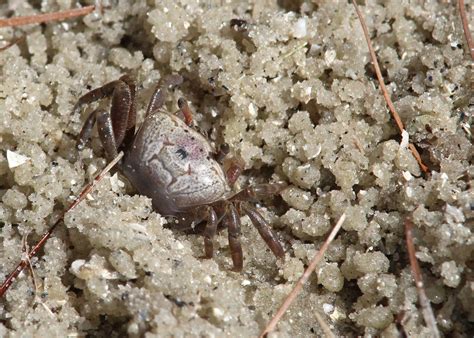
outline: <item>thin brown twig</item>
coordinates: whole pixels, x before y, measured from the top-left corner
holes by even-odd
[[[354,6],[363,30],[364,34],[368,47],[371,58],[381,90],[387,104],[400,132],[401,133],[405,130],[403,123],[401,119],[396,111],[392,101],[384,83],[384,82],[375,52],[373,48],[366,24],[361,12],[355,0],[351,0]],[[428,172],[428,167],[422,162],[421,157],[414,145],[410,143],[408,146],[423,172]]]
[[[345,213],[343,213],[336,224],[324,243],[320,249],[316,254],[305,271],[298,281],[293,289],[288,295],[281,306],[276,313],[272,319],[267,325],[259,337],[262,338],[267,334],[273,331],[276,327],[276,325],[300,292],[302,288],[309,278],[323,257],[329,246],[337,234],[341,227],[346,217]]]
[[[21,260],[13,271],[9,274],[0,287],[0,298],[2,297],[17,277],[27,266],[31,258],[35,256],[38,251],[42,248],[57,226],[64,218],[65,214],[75,208],[79,203],[85,199],[85,198],[102,179],[123,156],[123,152],[120,152],[94,179],[94,180],[85,186],[77,198],[72,202],[68,208],[64,210],[57,220],[35,245],[28,254],[24,255],[27,257]]]
[[[418,294],[423,316],[426,324],[432,333],[432,337],[436,338],[440,337],[433,311],[431,307],[428,299],[425,292],[421,272],[417,260],[415,253],[415,247],[413,241],[412,228],[413,230],[413,222],[407,217],[405,221],[405,230],[406,240],[409,257],[411,268]]]
[[[467,44],[472,60],[474,60],[474,45],[470,31],[468,22],[465,10],[465,7],[464,0],[458,0],[458,5],[460,13],[463,29]]]
[[[5,46],[0,47],[0,52],[4,51],[21,41],[25,39],[26,35],[23,35],[19,37],[14,39],[6,44]]]
[[[319,314],[317,310],[313,312],[322,330],[327,338],[336,338],[336,336],[332,332],[329,326],[325,321],[321,315]]]
[[[86,15],[91,13],[95,8],[94,4],[86,7],[61,11],[57,12],[40,14],[29,16],[24,16],[2,19],[0,19],[0,28],[5,27],[13,27],[31,24],[37,24],[52,21],[62,21],[67,19]]]

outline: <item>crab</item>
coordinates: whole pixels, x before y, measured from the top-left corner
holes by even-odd
[[[224,165],[224,159],[228,158],[229,149],[225,144],[217,150],[213,148],[207,139],[193,127],[192,113],[186,99],[180,98],[177,103],[184,120],[164,109],[165,95],[168,88],[179,85],[182,81],[182,77],[178,75],[169,75],[154,91],[149,102],[143,122],[136,132],[136,114],[135,83],[127,74],[118,79],[91,91],[80,97],[74,108],[74,113],[80,112],[84,105],[111,96],[111,105],[110,112],[102,109],[96,109],[88,116],[79,135],[77,143],[78,149],[83,149],[90,138],[95,122],[98,126],[98,132],[108,160],[115,158],[119,151],[124,151],[124,157],[118,164],[118,168],[138,192],[151,198],[154,210],[163,216],[171,216],[175,219],[174,226],[189,225],[191,219],[192,225],[203,224],[203,229],[205,258],[212,258],[214,253],[213,238],[218,230],[227,228],[229,244],[234,271],[241,271],[243,267],[243,255],[240,240],[240,214],[246,214],[274,255],[278,258],[284,258],[283,247],[267,222],[252,203],[265,196],[277,194],[285,188],[286,184],[282,182],[252,185],[236,192],[231,189],[242,171],[242,165],[233,157]]]

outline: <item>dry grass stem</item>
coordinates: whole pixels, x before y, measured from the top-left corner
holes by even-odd
[[[0,28],[5,27],[13,27],[26,25],[43,23],[53,21],[62,21],[67,19],[76,17],[80,16],[84,16],[94,11],[95,7],[96,6],[92,5],[81,8],[73,9],[51,13],[40,14],[29,16],[16,17],[4,19],[0,19]]]
[[[474,62],[474,45],[470,31],[468,22],[465,10],[465,7],[464,0],[458,0],[458,5],[462,22],[464,33],[469,51],[472,59]]]
[[[279,309],[270,322],[269,322],[264,330],[259,337],[263,337],[267,334],[273,331],[276,327],[276,325],[300,292],[302,288],[319,263],[323,257],[329,246],[337,234],[341,227],[346,217],[345,213],[343,213],[336,224],[324,243],[320,249],[316,254],[305,271],[298,281],[293,289],[288,295]]]
[[[31,260],[28,254],[28,250],[27,239],[28,234],[25,234],[22,239],[23,254],[24,259],[27,261],[29,270],[32,278],[33,285],[35,290],[34,297],[34,302],[42,305],[43,307],[50,316],[51,318],[55,319],[56,317],[55,315],[49,307],[44,303],[39,295],[39,288],[36,277]]]
[[[319,311],[315,311],[314,314],[320,326],[324,333],[325,337],[330,338],[336,338],[336,337],[332,332],[329,326],[325,321],[323,317],[317,312]]]
[[[6,44],[5,46],[0,47],[0,52],[4,51],[21,41],[25,39],[26,37],[26,35],[23,35],[19,37],[14,39]]]
[[[86,198],[86,197],[93,189],[115,165],[123,156],[123,152],[120,152],[94,179],[94,180],[85,186],[79,195],[74,201],[59,217],[56,221],[34,246],[28,254],[25,254],[25,256],[11,273],[7,277],[0,287],[0,298],[2,297],[17,277],[30,263],[30,259],[35,256],[38,251],[42,248],[57,226],[63,219],[66,213],[73,209],[82,201]]]
[[[415,282],[423,315],[426,325],[430,328],[432,336],[436,338],[440,337],[433,311],[424,289],[422,277],[420,269],[416,258],[412,232],[413,226],[413,222],[408,218],[406,218],[405,223],[405,229],[406,241],[409,257],[412,272]]]
[[[384,83],[380,68],[371,41],[365,21],[359,8],[355,1],[356,0],[352,0],[354,6],[361,24],[371,57],[372,61],[381,90],[386,102],[393,117],[401,134],[404,130],[404,125],[395,109],[392,101]],[[428,172],[428,167],[422,162],[421,157],[414,145],[410,143],[408,146],[423,172]]]

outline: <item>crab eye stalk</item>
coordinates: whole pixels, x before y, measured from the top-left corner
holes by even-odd
[[[185,123],[189,126],[191,126],[193,119],[191,110],[187,102],[184,98],[179,98],[178,101],[178,106],[184,117],[184,119]]]

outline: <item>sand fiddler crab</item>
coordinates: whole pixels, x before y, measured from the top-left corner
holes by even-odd
[[[136,115],[135,83],[127,74],[119,79],[87,93],[80,98],[74,108],[75,113],[79,112],[84,105],[106,97],[111,97],[111,108],[109,112],[98,108],[89,115],[80,133],[77,145],[79,149],[83,148],[90,137],[93,126],[97,122],[99,135],[107,157],[110,161],[123,149],[125,157],[118,163],[119,168],[138,192],[151,198],[154,210],[164,216],[173,216],[179,226],[192,220],[193,224],[202,224],[207,221],[203,227],[205,258],[213,257],[213,238],[219,228],[227,228],[230,248],[234,270],[241,271],[243,266],[243,256],[240,241],[240,213],[247,215],[275,256],[284,258],[284,250],[265,219],[250,202],[261,197],[278,193],[287,185],[283,182],[253,185],[234,193],[231,188],[242,171],[242,167],[237,160],[228,161],[223,169],[222,163],[228,153],[228,146],[222,146],[216,152],[206,138],[192,127],[193,123],[192,113],[186,100],[181,97],[178,101],[178,107],[185,120],[164,110],[165,94],[168,87],[179,85],[183,79],[177,75],[168,76],[155,90],[148,105],[144,121],[135,133]]]

